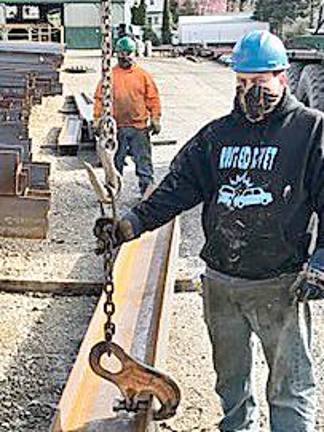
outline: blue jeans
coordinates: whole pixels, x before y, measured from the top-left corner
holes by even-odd
[[[278,278],[260,281],[253,281],[231,277],[208,269],[203,280],[204,313],[212,344],[214,367],[217,374],[216,391],[220,397],[224,413],[224,417],[219,426],[221,432],[258,432],[258,412],[253,383],[254,343],[251,337],[252,333],[256,334],[261,342],[269,369],[267,385],[267,399],[270,411],[271,432],[314,432],[315,398],[315,388],[310,347],[311,343],[311,316],[308,304],[294,302],[290,288],[296,275],[284,275]]]
[[[131,157],[135,164],[136,168],[136,174],[139,179],[139,187],[142,194],[144,193],[148,185],[152,184],[154,179],[153,174],[152,153],[148,130],[146,129],[138,129],[131,127],[118,128],[117,138],[118,140],[118,149],[115,155],[115,165],[118,171],[122,174],[125,163],[125,159],[128,154]]]

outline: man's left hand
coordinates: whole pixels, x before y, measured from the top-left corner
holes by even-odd
[[[149,129],[152,133],[152,135],[158,135],[161,131],[161,126],[160,119],[158,118],[152,118],[151,120]]]
[[[132,225],[130,221],[126,218],[122,219],[116,221],[116,224],[114,228],[114,219],[107,217],[101,217],[96,220],[93,232],[97,240],[97,247],[95,251],[97,255],[103,254],[109,245],[113,249],[120,246],[124,243],[135,238]]]
[[[324,248],[319,248],[321,249],[317,249],[311,258],[306,273],[306,280],[297,288],[296,295],[299,301],[316,300],[324,299]]]

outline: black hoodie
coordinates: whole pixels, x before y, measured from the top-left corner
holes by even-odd
[[[203,202],[202,222],[206,240],[200,255],[210,268],[234,276],[252,279],[263,279],[298,270],[307,259],[310,235],[306,232],[312,212],[317,212],[320,222],[317,243],[317,247],[324,247],[324,115],[320,112],[306,108],[287,91],[278,107],[262,122],[251,124],[236,105],[232,113],[207,125],[183,147],[170,166],[170,171],[150,198],[133,208],[126,217],[131,221],[137,236],[147,230],[152,230],[164,224],[181,212]]]

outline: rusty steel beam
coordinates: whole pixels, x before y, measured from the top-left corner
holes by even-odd
[[[21,190],[17,189],[18,179],[23,169],[25,169],[29,176],[27,186],[29,189],[47,191],[49,190],[50,163],[44,162],[31,162],[28,160],[25,162],[26,157],[24,153],[28,150],[22,146],[16,145],[4,145],[0,143],[0,195],[19,195],[24,194],[25,190]]]
[[[55,67],[60,67],[63,61],[63,47],[59,44],[46,44],[28,43],[24,44],[19,42],[0,42],[0,63],[11,63],[31,65],[36,65],[43,66],[47,65]]]
[[[70,114],[72,115],[65,115],[64,122],[60,133],[58,139],[58,144],[57,148],[60,155],[76,155],[78,151],[81,139],[82,131],[82,121],[78,115]]]
[[[116,309],[114,320],[117,329],[115,339],[125,350],[137,359],[150,365],[161,367],[167,344],[167,328],[170,317],[171,296],[173,291],[175,271],[175,263],[178,250],[178,239],[179,229],[177,220],[153,232],[145,234],[142,238],[124,245],[117,257],[114,274],[116,287],[114,298]],[[105,319],[103,312],[104,297],[101,297],[82,344],[76,361],[65,388],[50,430],[52,432],[146,432],[151,420],[151,406],[140,414],[129,414],[124,411],[116,413],[113,409],[120,392],[113,385],[94,374],[88,363],[89,352],[92,346],[103,339],[103,326]]]
[[[89,123],[94,120],[93,119],[93,102],[90,102],[86,95],[83,93],[79,93],[81,94],[75,94],[75,98],[77,106],[79,110],[81,118],[85,120]]]
[[[50,163],[44,162],[31,162],[23,164],[30,172],[30,188],[32,189],[49,190]]]
[[[48,281],[32,279],[0,278],[0,292],[17,293],[25,293],[29,292],[60,295],[65,296],[82,296],[86,295],[91,296],[100,294],[103,286],[98,282],[82,280],[50,280]]]
[[[38,54],[45,55],[43,54],[52,55],[62,55],[63,51],[63,47],[60,43],[50,42],[24,42],[6,41],[2,41],[0,44],[0,52],[8,52],[9,54],[16,53],[22,53],[25,55]]]
[[[48,179],[50,170],[50,165],[46,163],[23,162],[23,147],[19,146],[0,146],[0,235],[7,237],[45,238],[48,228],[48,216],[50,196]]]
[[[13,123],[20,121],[21,121],[22,117],[22,110],[20,109],[11,109],[13,108],[5,109],[1,109],[0,107],[0,122]]]
[[[0,181],[0,195],[7,195],[11,196],[20,194],[19,187],[19,177],[22,170],[22,164],[21,159],[18,152],[14,151],[6,150],[0,150],[0,174],[1,172]]]
[[[30,143],[27,141],[21,141],[21,145],[20,143],[16,145],[12,144],[4,144],[0,142],[0,155],[2,150],[11,151],[9,150],[14,151],[18,153],[20,157],[23,162],[28,162],[30,159]],[[1,134],[1,127],[0,129],[0,136]],[[1,183],[1,178],[0,181]]]
[[[0,236],[7,237],[13,237],[33,239],[42,239],[46,238],[48,227],[48,214],[50,206],[49,193],[44,198],[32,193],[26,196],[0,196]]]

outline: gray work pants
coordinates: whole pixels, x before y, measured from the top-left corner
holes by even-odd
[[[221,432],[243,432],[258,431],[258,412],[253,383],[254,344],[250,337],[254,332],[261,341],[269,369],[267,388],[267,400],[269,404],[271,432],[314,432],[315,396],[315,389],[310,348],[311,342],[311,318],[308,304],[294,302],[290,287],[297,276],[285,275],[278,278],[259,281],[251,281],[232,277],[216,272],[207,270],[206,277],[203,277],[204,314],[212,344],[214,367],[217,374],[216,391],[220,397],[224,413],[224,417],[219,426]]]
[[[118,138],[118,148],[115,157],[115,166],[122,175],[126,156],[130,155],[135,164],[136,170],[136,174],[139,179],[139,187],[142,194],[143,194],[148,186],[153,183],[153,173],[152,154],[151,145],[149,137],[148,129],[137,129],[133,127],[125,127],[118,129],[117,140]]]

